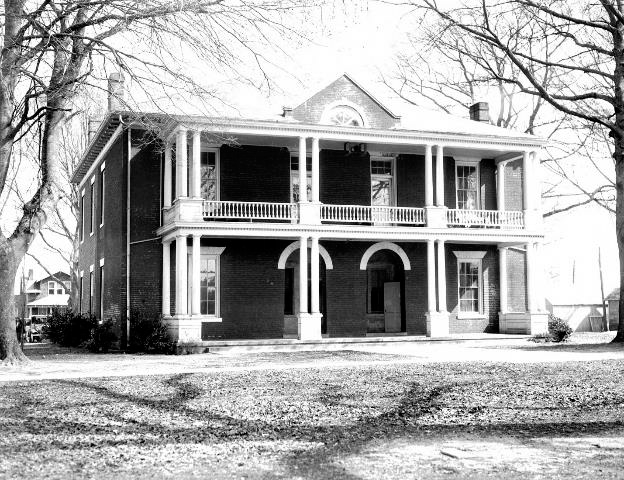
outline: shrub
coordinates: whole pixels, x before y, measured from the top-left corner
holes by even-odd
[[[54,308],[52,315],[48,316],[46,324],[43,326],[42,331],[44,337],[54,343],[64,347],[78,347],[86,341],[90,339],[92,330],[97,325],[97,321],[94,316],[83,314],[78,314],[69,309],[62,311]]]
[[[550,314],[548,323],[549,333],[552,337],[552,341],[557,342],[562,342],[566,341],[573,331],[572,329],[566,321],[551,314]]]
[[[175,343],[170,340],[166,325],[160,316],[144,314],[143,312],[133,311],[130,316],[130,339],[129,350],[133,352],[160,353],[170,354],[174,352],[175,347]]]
[[[96,353],[107,353],[117,340],[117,336],[114,331],[114,322],[110,320],[105,320],[101,323],[96,324],[90,333],[90,338],[82,345],[91,352]]]

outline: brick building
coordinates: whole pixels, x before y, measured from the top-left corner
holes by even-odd
[[[547,330],[538,253],[543,237],[538,176],[539,152],[545,141],[489,124],[486,105],[476,104],[468,119],[414,111],[400,119],[345,74],[297,107],[265,119],[198,117],[118,112],[113,104],[93,137],[73,178],[81,188],[80,296],[82,309],[103,318],[125,319],[133,311],[164,316],[173,337],[186,344],[218,338],[285,338],[318,339],[322,336],[419,335],[443,336],[451,333],[482,332],[535,333]],[[111,79],[112,88],[120,88],[118,77]]]

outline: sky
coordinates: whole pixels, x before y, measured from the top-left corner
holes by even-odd
[[[253,115],[253,111],[280,113],[283,106],[294,106],[305,97],[304,93],[324,86],[345,72],[366,86],[373,86],[377,92],[384,88],[380,81],[380,72],[386,73],[392,69],[394,54],[403,47],[412,23],[408,21],[410,9],[375,3],[356,2],[344,6],[335,5],[314,16],[309,20],[316,31],[312,43],[301,46],[285,47],[287,56],[276,57],[283,71],[272,70],[275,86],[268,95],[266,90],[240,86],[233,88],[221,79],[216,83],[219,95],[227,104],[244,106],[245,114]],[[606,295],[618,285],[618,259],[613,215],[595,205],[545,219],[546,237],[543,248],[545,284],[549,297],[559,302],[600,303],[599,273],[597,261],[598,249],[601,248]],[[46,262],[53,271],[64,268],[63,263],[52,255],[45,254]],[[43,271],[31,259],[26,268],[34,268],[37,276],[43,276]],[[35,242],[34,251],[42,251],[41,242]],[[386,89],[386,96],[393,96]],[[138,99],[140,94],[133,90]],[[201,68],[195,64],[193,68]]]

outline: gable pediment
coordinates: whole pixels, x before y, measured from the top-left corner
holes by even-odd
[[[400,119],[393,114],[377,100],[345,74],[309,98],[300,105],[293,109],[292,118],[305,123],[351,126],[362,126],[367,128],[388,129],[394,127]]]

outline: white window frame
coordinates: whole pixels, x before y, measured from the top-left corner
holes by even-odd
[[[367,127],[369,123],[360,106],[344,98],[343,98],[327,105],[324,109],[321,115],[320,123],[328,125],[336,125],[329,122],[330,118],[332,117],[335,110],[341,107],[347,107],[352,109],[359,115],[363,125],[355,126],[350,126],[350,128],[363,128]],[[341,127],[346,127],[346,125],[338,125]]]
[[[293,157],[298,158],[299,165],[300,167],[300,160],[298,151],[290,151],[289,172],[290,170],[290,203],[296,203],[294,199],[294,193],[293,188],[295,179],[299,182],[299,170],[292,170],[292,161]],[[312,182],[312,171],[307,169],[307,159],[310,158],[311,160],[311,150],[306,151],[306,152],[306,182],[310,181],[309,182],[311,186]],[[311,190],[307,201],[311,202],[312,196]],[[307,192],[307,184],[306,186],[306,194]]]
[[[220,313],[220,257],[226,247],[201,246],[200,249],[200,261],[202,256],[214,257],[215,261],[215,314],[201,314],[201,322],[221,322],[222,320]],[[192,310],[193,276],[192,247],[189,247],[187,251],[188,266],[187,268],[188,284],[187,307],[190,313]]]
[[[47,284],[47,289],[48,295],[54,295],[56,292],[56,282],[54,281],[48,281]],[[50,294],[50,290],[52,290],[52,294]],[[52,289],[51,287],[52,285]]]
[[[485,318],[483,302],[484,294],[483,269],[482,261],[487,252],[485,251],[453,251],[454,254],[457,259],[457,316],[459,319],[466,318]],[[478,312],[461,312],[460,277],[460,268],[462,263],[478,263]]]
[[[104,258],[101,258],[99,262],[99,276],[98,274],[99,282],[99,290],[98,294],[99,298],[99,311],[100,317],[99,321],[101,324],[104,320],[104,301],[103,303],[104,291],[103,289],[104,285],[104,279],[105,271],[104,267],[105,263]]]
[[[90,184],[90,236],[93,236],[95,231],[96,201],[95,196],[96,192],[95,181],[95,175],[91,177]]]
[[[78,296],[79,294],[79,314],[82,315],[82,310],[83,312],[82,306],[84,291],[84,283],[83,285],[84,277],[84,271],[80,271],[79,278],[79,282],[80,282],[78,287],[79,289]]]
[[[93,315],[93,306],[95,289],[94,284],[95,277],[94,272],[94,266],[95,265],[91,264],[89,270],[89,283],[90,281],[89,290],[89,315]]]
[[[83,243],[85,238],[84,231],[84,227],[85,215],[84,211],[85,205],[84,199],[86,191],[87,190],[83,188],[81,191],[80,210],[80,216],[81,214],[80,223],[80,243]]]
[[[98,228],[102,228],[104,224],[104,219],[105,209],[104,209],[106,189],[105,190],[106,170],[106,165],[103,161],[100,167],[100,191],[98,192],[98,196],[101,200],[100,207],[100,216],[101,222]]]
[[[480,167],[481,158],[463,157],[455,157],[455,195],[456,203],[455,208],[460,210],[458,196],[457,194],[459,185],[458,184],[458,167],[463,166],[468,166],[476,168],[477,186],[476,190],[477,192],[477,197],[476,206],[475,210],[481,210],[481,194]]]
[[[397,186],[396,169],[396,156],[386,156],[379,154],[371,153],[370,156],[369,166],[370,178],[369,186],[370,194],[370,203],[372,207],[372,183],[374,177],[384,179],[391,178],[391,183],[392,194],[391,203],[391,207],[397,206],[397,191],[396,184]],[[372,161],[387,161],[391,162],[391,175],[383,174],[372,174]]]
[[[201,145],[200,150],[201,153],[208,153],[212,152],[215,153],[215,170],[216,192],[216,201],[220,201],[220,179],[221,175],[220,170],[220,149],[218,146],[210,145]],[[200,160],[200,183],[201,181],[201,158]],[[200,193],[201,191],[201,184],[200,186]]]

